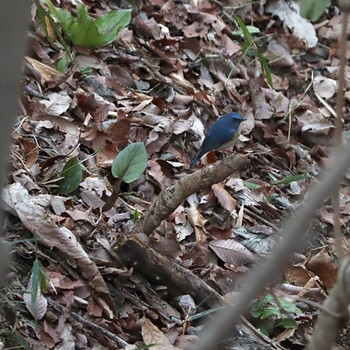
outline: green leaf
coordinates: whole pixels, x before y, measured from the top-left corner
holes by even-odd
[[[69,37],[70,37],[70,33],[72,25],[73,25],[75,20],[73,16],[67,11],[63,9],[57,8],[55,8],[55,13],[56,17],[61,25],[61,26],[63,30],[67,35]]]
[[[254,26],[248,25],[247,24],[246,28],[250,34],[256,34],[260,33],[260,29]],[[233,30],[232,34],[238,36],[243,36],[244,38],[244,34],[242,29],[234,31]]]
[[[261,301],[263,304],[267,304],[271,302],[274,302],[275,300],[275,299],[274,295],[270,294],[268,294],[264,296],[261,300]]]
[[[114,10],[108,12],[102,16],[96,19],[95,23],[100,33],[104,36],[104,40],[103,44],[108,44],[116,40],[118,34],[120,30],[125,27],[130,23],[131,17],[131,10]]]
[[[260,317],[261,319],[265,319],[270,317],[273,316],[278,317],[276,318],[281,318],[282,316],[281,312],[279,311],[278,307],[273,305],[273,306],[266,307],[263,311],[262,315]]]
[[[294,320],[290,318],[283,318],[279,323],[275,325],[278,326],[280,325],[286,329],[290,329],[297,328],[297,322]]]
[[[55,7],[50,0],[45,1],[49,9],[50,10],[45,10],[40,3],[39,0],[34,0],[46,37],[51,45],[55,47],[47,26],[47,20],[54,31],[59,41],[63,47],[71,62],[72,60],[72,56],[70,50],[63,37],[56,23],[52,17],[52,15],[57,18],[59,11],[65,11]],[[73,18],[67,10],[65,16],[69,16],[73,19]]]
[[[235,16],[235,19],[241,31],[236,31],[242,35],[243,33],[244,41],[242,47],[243,56],[247,55],[249,57],[257,57],[261,64],[263,74],[267,82],[271,88],[273,88],[272,75],[269,67],[268,62],[258,45],[254,41],[251,34],[260,32],[258,28],[251,26],[246,26],[245,24],[239,16]]]
[[[258,53],[257,55],[261,64],[263,72],[263,74],[268,83],[271,88],[273,88],[273,84],[271,72],[269,67],[268,62],[264,55],[261,53],[260,49],[258,49]]]
[[[40,19],[41,24],[44,30],[45,35],[52,47],[54,44],[50,35],[49,36],[49,31],[47,25],[46,18],[48,17],[48,13],[47,12],[43,7],[39,1],[40,0],[34,0],[35,5],[37,9],[38,14]]]
[[[46,3],[52,15],[54,15],[61,25],[64,32],[69,33],[71,27],[74,22],[74,18],[72,14],[66,10],[59,8],[54,6],[51,0],[46,0]]]
[[[243,182],[243,183],[245,187],[252,190],[256,190],[261,188],[261,185],[260,185],[246,181]]]
[[[273,182],[272,185],[281,185],[290,184],[291,182],[298,181],[306,179],[308,179],[311,177],[309,173],[302,173],[304,174],[300,174],[286,177],[284,179],[276,181]]]
[[[217,308],[212,308],[208,310],[206,310],[197,314],[193,315],[190,316],[186,318],[186,321],[190,322],[200,318],[205,317],[210,314],[221,310],[224,308],[222,307],[215,307]]]
[[[263,310],[261,309],[256,308],[253,306],[250,311],[251,315],[255,318],[260,318],[263,313]]]
[[[263,321],[258,323],[257,327],[265,336],[270,337],[270,334],[268,326],[266,325],[266,321]]]
[[[62,178],[59,182],[59,188],[58,192],[61,194],[67,194],[77,189],[79,185],[82,180],[82,168],[77,159],[75,158],[70,158],[66,163],[64,167],[60,176]]]
[[[132,220],[135,224],[142,216],[142,212],[138,211],[140,210],[135,209],[132,213]]]
[[[110,43],[116,39],[120,29],[128,25],[131,19],[131,10],[113,10],[96,19],[96,20],[90,17],[84,5],[80,3],[77,6],[77,18],[74,18],[71,13],[63,9],[54,6],[50,0],[45,0],[49,8],[50,12],[54,15],[61,25],[63,31],[75,46],[82,46],[90,49],[94,49],[100,46]]]
[[[115,158],[112,165],[112,175],[116,178],[121,178],[124,182],[129,183],[134,181],[138,179],[142,174],[146,168],[148,158],[146,150],[143,142],[138,142],[129,145],[118,154]]]
[[[60,58],[57,62],[57,70],[63,73],[65,72],[68,67],[68,55],[66,54]]]
[[[41,264],[40,260],[36,259],[33,264],[32,273],[32,282],[31,299],[31,303],[33,308],[35,308],[36,303],[39,289],[40,287],[40,291],[45,291],[47,288],[47,278],[44,272],[42,262]]]
[[[279,310],[274,306],[271,307],[271,304],[269,304],[275,300],[273,295],[269,294],[268,294],[261,299],[255,302],[252,306],[250,311],[253,317],[258,318],[266,318],[265,315],[266,312],[272,312],[270,311],[265,311],[273,307],[274,311]]]
[[[33,307],[34,308],[36,304],[38,293],[39,288],[40,272],[40,263],[38,259],[36,259],[33,264],[32,277],[32,282],[31,299],[31,303]]]
[[[239,27],[242,32],[244,37],[244,41],[242,49],[243,54],[245,55],[246,52],[251,45],[252,45],[253,39],[247,27],[240,17],[239,16],[235,16],[235,19]]]
[[[304,0],[301,5],[300,12],[301,16],[315,22],[322,16],[325,11],[331,4],[331,0]]]
[[[280,306],[288,313],[301,314],[302,312],[296,305],[291,302],[284,299],[279,299]]]
[[[39,283],[41,291],[46,291],[47,289],[47,277],[44,272],[42,263],[39,260],[40,266],[40,272]]]
[[[266,197],[269,202],[271,202],[275,200],[275,199],[279,197],[280,196],[276,193],[273,193],[271,194]]]
[[[87,67],[85,68],[81,68],[80,71],[81,72],[83,76],[82,78],[85,78],[91,76],[94,71],[95,70],[91,67]]]
[[[82,4],[78,4],[77,9],[78,19],[71,25],[70,32],[70,37],[72,41],[75,46],[82,46],[90,49],[94,49],[100,46],[104,43],[104,37],[99,31],[93,20],[88,14],[84,5]]]

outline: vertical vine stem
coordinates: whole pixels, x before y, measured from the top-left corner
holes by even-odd
[[[343,16],[341,37],[339,43],[339,52],[340,62],[337,74],[338,78],[337,94],[336,101],[336,112],[337,116],[336,121],[336,126],[334,134],[334,145],[335,149],[339,149],[342,144],[343,134],[342,125],[343,127],[343,115],[344,97],[345,75],[345,69],[347,61],[346,56],[347,38],[348,16],[348,12],[344,11],[342,16]],[[342,245],[342,237],[340,219],[340,191],[339,184],[334,192],[333,191],[332,197],[334,216],[334,233],[336,254],[341,261],[344,257],[344,251]]]

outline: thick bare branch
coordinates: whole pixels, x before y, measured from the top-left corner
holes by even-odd
[[[148,235],[165,219],[190,195],[206,187],[210,186],[223,180],[229,176],[235,171],[237,171],[245,167],[249,162],[247,157],[240,155],[233,154],[218,162],[192,174],[183,178],[176,182],[173,187],[162,190],[161,192],[155,200],[149,210],[147,215],[141,224],[143,228],[139,227],[134,231],[142,231]]]

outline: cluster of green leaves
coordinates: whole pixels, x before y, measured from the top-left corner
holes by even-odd
[[[259,28],[252,26],[246,26],[245,24],[239,16],[235,16],[235,20],[239,28],[239,30],[233,32],[233,35],[243,36],[244,40],[242,48],[243,54],[254,59],[258,59],[260,63],[262,68],[263,74],[266,80],[270,87],[273,87],[272,77],[268,62],[261,49],[257,41],[253,39],[252,34],[256,34],[260,33]],[[300,10],[301,16],[315,22],[321,17],[327,8],[331,6],[331,0],[302,0]]]
[[[48,30],[45,19],[48,19],[58,36],[61,43],[65,47],[65,42],[53,23],[54,23],[53,18],[58,21],[66,37],[71,41],[74,46],[81,46],[91,49],[95,49],[99,47],[110,43],[116,40],[119,31],[130,23],[131,17],[131,10],[121,10],[123,9],[109,11],[103,15],[95,19],[90,16],[89,15],[84,5],[80,3],[77,6],[77,19],[69,11],[54,6],[50,0],[43,0],[46,4],[48,8],[48,11],[45,10],[38,0],[34,0],[46,35],[50,42],[50,37],[48,34]]]
[[[302,311],[292,303],[284,299],[278,298],[268,293],[266,296],[259,300],[255,302],[251,308],[250,312],[253,317],[260,320],[258,326],[265,335],[269,336],[269,328],[266,321],[268,320],[274,329],[278,327],[282,327],[285,329],[297,328],[297,323],[291,316],[301,315]]]
[[[45,35],[51,46],[55,47],[50,28],[53,30],[58,39],[58,40],[64,49],[68,57],[72,62],[72,57],[70,49],[67,44],[62,35],[56,23],[50,14],[50,11],[49,11],[43,7],[39,0],[34,0],[38,13]]]
[[[235,16],[236,22],[239,28],[239,30],[233,32],[233,35],[243,36],[244,40],[242,48],[243,55],[247,56],[254,59],[258,59],[260,63],[262,68],[263,74],[269,86],[273,87],[272,77],[268,62],[263,53],[257,41],[253,39],[252,34],[260,33],[259,28],[252,26],[246,26],[245,24],[239,16]]]
[[[300,10],[301,16],[310,20],[315,23],[323,14],[328,7],[331,6],[331,0],[303,0],[301,4]]]
[[[129,145],[118,154],[115,158],[112,165],[112,175],[116,178],[120,179],[126,183],[130,183],[139,179],[139,178],[147,167],[148,156],[143,142],[137,142]],[[60,175],[60,179],[58,183],[58,192],[61,194],[69,194],[77,189],[82,180],[83,173],[83,169],[77,158],[70,158],[66,163]]]

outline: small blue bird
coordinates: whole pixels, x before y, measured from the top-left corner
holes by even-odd
[[[236,113],[228,113],[217,120],[208,131],[208,132],[201,146],[195,156],[191,162],[190,169],[194,168],[196,164],[201,158],[204,154],[214,149],[223,150],[233,145],[238,138],[239,132],[239,127],[242,121],[244,120],[240,114]]]

